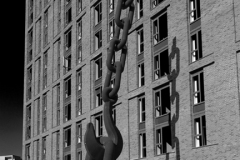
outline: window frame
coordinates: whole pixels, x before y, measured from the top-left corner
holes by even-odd
[[[142,26],[141,28],[137,30],[137,54],[139,55],[143,53],[144,53],[144,31]]]
[[[108,8],[109,6],[108,10],[109,9],[108,11],[110,15],[114,10],[114,0],[110,0],[108,1],[109,3]]]
[[[65,34],[64,38],[65,36],[65,45],[64,43],[65,48],[65,52],[70,51],[71,50],[72,42],[72,33],[71,29],[69,30],[66,32],[65,32],[64,36]]]
[[[101,79],[102,77],[102,57],[101,56],[99,57],[98,58],[94,60],[95,70],[95,81]]]
[[[94,120],[95,131],[96,137],[102,137],[103,135],[103,114],[101,113],[97,115],[95,115]],[[99,123],[97,123],[97,118],[99,118]]]
[[[64,85],[64,96],[65,94],[64,98],[66,99],[70,97],[71,97],[71,77],[70,77],[66,79],[65,78]]]
[[[76,141],[77,144],[81,144],[83,142],[82,135],[82,123],[80,122],[79,121],[76,125],[76,138],[77,136]]]
[[[138,118],[139,116],[138,121],[140,123],[145,123],[146,121],[146,109],[145,96],[142,96],[138,97],[138,111],[139,115]],[[143,107],[143,103],[144,105],[144,110]]]
[[[72,108],[71,107],[71,103],[69,103],[65,105],[64,108],[64,122],[66,122],[70,121],[72,117],[71,112]]]
[[[136,0],[137,12],[136,16],[138,21],[140,19],[143,17],[143,0]]]
[[[160,15],[153,19],[152,20],[152,40],[153,46],[155,46],[167,39],[168,39],[168,16],[167,11],[164,11],[164,12],[160,14]],[[166,15],[166,22],[165,26],[163,25],[159,25],[161,24],[165,24],[162,22],[164,19],[164,17]],[[167,31],[163,31],[164,27],[166,27]],[[161,19],[162,17],[163,19]],[[167,35],[164,35],[165,34]]]
[[[63,147],[66,148],[70,147],[71,145],[71,137],[72,139],[71,134],[71,125],[70,127],[66,127],[64,130],[64,135],[63,140],[64,138],[64,143]]]
[[[103,104],[102,95],[102,86],[98,86],[100,87],[96,87],[95,90],[95,108],[96,108],[102,105]],[[99,90],[101,91],[98,91]],[[98,92],[100,93],[97,93]]]
[[[139,158],[146,158],[147,156],[147,152],[146,137],[146,132],[145,131],[143,132],[139,132],[138,141],[139,139]],[[144,138],[143,138],[141,142],[141,136],[144,137],[143,134],[144,136],[145,134],[145,140],[144,142]],[[145,146],[144,144],[145,143]]]
[[[196,148],[202,147],[207,145],[207,135],[206,122],[206,116],[204,112],[193,116],[193,137],[192,135],[193,141],[193,147]],[[200,122],[199,126],[200,130],[201,133],[196,133],[197,131],[196,126],[196,122],[195,124],[196,119],[198,119],[199,117],[200,121],[198,122]],[[202,143],[202,145],[199,144],[199,146],[195,146],[198,144],[196,144],[196,140],[197,138],[195,137],[199,137],[199,139],[200,139],[201,136],[201,140],[198,141],[202,141],[198,143]],[[203,125],[203,120],[204,122],[205,120],[204,124]],[[203,119],[204,116],[204,120]],[[204,125],[205,123],[205,127]]]
[[[73,20],[72,13],[72,9],[71,2],[72,4],[71,0],[68,2],[67,1],[69,0],[65,0],[65,26],[66,26],[72,22]]]
[[[95,5],[94,8],[94,22],[95,26],[96,26],[101,23],[102,19],[102,2],[101,1]],[[98,9],[100,10],[97,10]]]
[[[108,25],[109,23],[108,31],[109,35],[108,39],[109,41],[113,39],[115,32],[115,19],[113,19],[109,20],[109,21]]]
[[[164,77],[170,73],[169,68],[169,55],[168,48],[166,49],[164,49],[159,52],[155,53],[153,56],[153,81],[160,79]],[[161,62],[163,61],[167,63],[167,70],[166,67],[162,67],[161,64],[162,64]],[[168,59],[167,60],[163,59],[165,60],[161,60],[161,56],[163,58],[167,58],[163,56],[165,55],[163,54],[167,54]],[[157,60],[156,62],[156,58],[157,56]]]
[[[138,71],[138,75],[137,73],[138,77],[138,86],[139,88],[145,85],[145,75],[144,62],[142,62],[138,63],[138,67],[137,65]]]
[[[45,52],[43,55],[43,89],[47,88],[47,79],[48,65],[48,52]]]
[[[82,10],[82,0],[77,0],[77,11],[79,14]]]
[[[31,156],[30,158],[30,146],[31,148],[30,144],[27,144],[25,148],[25,154],[26,160],[30,160]]]
[[[201,29],[200,29],[196,31],[192,33],[191,32],[190,39],[190,50],[191,48],[190,57],[190,63],[193,63],[200,60],[202,57],[203,59],[202,46],[202,34]],[[195,49],[192,48],[194,48],[193,41],[193,37],[196,36]],[[195,56],[192,54],[196,53],[196,55]],[[193,57],[195,57],[195,60],[193,60]]]
[[[153,96],[154,102],[154,118],[158,118],[171,113],[171,104],[170,100],[171,94],[171,90],[170,85],[165,85],[167,86],[164,86],[158,89],[154,90],[154,98]],[[164,89],[168,90],[169,94],[170,95],[166,95],[162,93],[166,90]],[[167,106],[163,106],[163,103],[170,103],[169,104],[168,108]],[[159,93],[159,98],[156,98],[156,94]],[[160,109],[158,114],[157,115],[156,109],[157,111],[159,107]],[[166,97],[163,96],[168,96],[168,102],[167,102]],[[164,98],[164,102],[163,101]]]
[[[192,0],[187,1],[189,2],[189,6],[188,10],[189,14],[189,22],[190,24],[195,22],[196,21],[201,18],[201,11],[200,4],[200,0]],[[195,4],[195,8],[192,8],[191,3],[191,1]],[[194,16],[194,14],[196,14],[196,18],[194,20],[194,17],[192,21],[191,19],[193,15]]]
[[[103,41],[102,36],[102,29],[101,29],[97,31],[96,31],[94,35],[94,39],[96,40],[94,40],[95,44],[95,51],[96,51],[102,47],[102,39]]]
[[[198,72],[191,75],[191,84],[192,90],[191,88],[192,105],[194,106],[205,103],[205,91],[204,87],[205,89],[204,84],[204,71],[202,70]],[[198,81],[197,83],[198,83],[197,85],[199,89],[198,91],[195,91],[194,77],[197,77]],[[198,103],[196,103],[194,102],[195,94],[199,94],[200,99]],[[201,78],[202,75],[202,80]],[[202,87],[200,86],[203,85]]]
[[[43,137],[42,140],[42,158],[45,160],[46,158],[46,137]]]
[[[48,43],[48,8],[44,13],[44,28],[43,26],[44,30],[44,45],[45,47]]]

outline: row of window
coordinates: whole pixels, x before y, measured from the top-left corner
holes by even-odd
[[[70,160],[71,158],[70,147],[71,149],[71,127],[68,127],[64,129],[63,134],[63,144],[64,160]],[[78,122],[76,125],[76,148],[77,148],[76,152],[77,160],[82,160],[82,151],[81,147],[82,143],[82,124]],[[47,148],[46,142],[47,144],[47,136],[46,136],[42,138],[42,147],[40,150],[40,144],[39,139],[33,142],[37,144],[33,147],[35,147],[37,148],[33,150],[36,152],[36,159],[39,160],[40,158],[40,151],[43,151],[41,152],[42,158],[44,160],[46,160],[47,151],[48,153],[46,146]],[[53,144],[53,147],[57,148],[56,149],[54,154],[56,155],[56,159],[59,160],[60,158],[60,131],[58,131],[54,133],[55,135],[55,140],[56,144]],[[32,159],[31,155],[32,155],[30,151],[31,151],[31,145],[29,144],[27,144],[25,148],[25,156],[26,160],[30,160]]]

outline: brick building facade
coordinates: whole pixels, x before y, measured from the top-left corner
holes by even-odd
[[[122,135],[124,142],[122,153],[118,159],[122,160],[145,159],[153,160],[178,159],[240,159],[240,79],[240,0],[134,0],[135,10],[133,24],[128,37],[128,51],[125,69],[122,75],[121,86],[118,94],[120,98],[113,109],[114,120]],[[87,123],[93,122],[98,137],[106,135],[102,113],[103,107],[102,90],[107,70],[105,65],[109,43],[114,33],[114,14],[118,0],[26,0],[26,6],[25,61],[23,139],[22,156],[24,160],[78,160],[85,159],[86,151],[83,141]],[[120,51],[114,56],[117,62],[120,57]],[[122,11],[122,17],[127,16],[127,11]],[[110,84],[114,86],[114,74]]]

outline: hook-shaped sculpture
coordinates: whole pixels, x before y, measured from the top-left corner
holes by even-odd
[[[126,44],[128,36],[129,29],[131,28],[133,18],[134,10],[133,0],[118,0],[118,4],[116,10],[115,23],[116,21],[116,27],[113,39],[111,40],[107,55],[106,65],[108,69],[105,81],[104,86],[102,97],[103,101],[104,101],[103,118],[108,137],[104,137],[98,138],[96,137],[94,128],[92,123],[88,124],[84,139],[85,147],[87,151],[86,160],[116,160],[119,156],[122,150],[123,146],[123,140],[120,132],[116,126],[113,121],[112,114],[112,109],[113,105],[117,102],[118,98],[117,92],[118,92],[120,87],[121,81],[121,75],[124,69],[126,59],[127,49]],[[116,62],[112,65],[112,61],[115,56],[115,52],[121,50],[122,50],[120,61]],[[129,12],[128,16],[120,20],[121,10],[125,9],[129,6]],[[112,75],[112,73],[116,73],[115,84],[113,88],[110,87],[110,82]],[[119,38],[121,28],[123,31],[121,41]]]

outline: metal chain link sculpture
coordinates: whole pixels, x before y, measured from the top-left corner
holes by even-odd
[[[84,139],[85,147],[87,151],[86,160],[116,160],[119,156],[122,150],[123,144],[123,140],[120,132],[116,126],[113,121],[112,114],[112,109],[113,105],[117,102],[118,98],[117,92],[119,91],[121,79],[121,75],[124,69],[126,59],[127,49],[126,43],[127,41],[129,31],[132,25],[133,18],[134,12],[134,7],[133,0],[118,0],[115,16],[115,20],[116,26],[114,36],[110,43],[110,45],[108,49],[106,65],[108,69],[104,85],[102,96],[104,103],[103,117],[105,126],[108,136],[109,137],[102,137],[98,138],[96,137],[94,128],[92,123],[88,124]],[[115,52],[121,50],[122,50],[121,54],[120,61],[116,62],[112,65],[112,61],[115,56]],[[128,16],[120,20],[121,11],[127,8],[129,8]],[[115,84],[113,88],[110,87],[110,83],[112,75],[112,73],[116,73]],[[120,31],[122,28],[122,39],[119,39]]]

